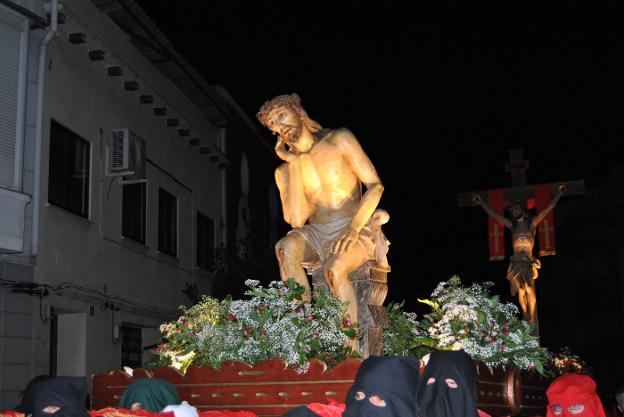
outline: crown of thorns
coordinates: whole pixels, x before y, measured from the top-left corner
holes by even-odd
[[[259,121],[265,126],[267,121],[268,116],[273,109],[280,107],[290,107],[296,110],[301,109],[301,98],[295,93],[287,95],[281,95],[274,98],[264,103],[256,115]]]

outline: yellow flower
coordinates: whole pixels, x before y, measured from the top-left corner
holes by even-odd
[[[192,362],[194,357],[195,357],[195,351],[192,351],[184,355],[182,355],[176,356],[172,358],[172,366],[181,371],[181,372],[185,372]]]

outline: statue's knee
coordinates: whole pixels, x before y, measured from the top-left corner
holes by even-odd
[[[295,242],[287,236],[281,239],[276,243],[275,247],[276,255],[279,260],[283,260],[288,257],[292,257],[296,250],[296,246]]]
[[[345,270],[338,265],[332,265],[325,268],[325,276],[328,283],[330,287],[334,288],[338,287],[347,279],[347,275]]]
[[[279,241],[278,241],[275,246],[275,253],[278,260],[282,261],[284,258],[285,254],[285,250],[283,244],[283,239]]]

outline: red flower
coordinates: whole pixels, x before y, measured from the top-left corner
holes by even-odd
[[[243,327],[242,329],[243,335],[245,339],[249,338],[252,332],[248,327]]]

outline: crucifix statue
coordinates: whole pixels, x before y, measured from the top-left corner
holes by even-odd
[[[524,160],[522,150],[510,150],[510,160],[506,165],[506,170],[511,176],[512,188],[507,188],[458,194],[458,206],[481,206],[489,216],[489,233],[490,260],[501,260],[505,257],[504,240],[504,227],[509,228],[513,253],[509,260],[507,276],[511,289],[511,294],[518,297],[523,319],[537,326],[537,316],[535,286],[534,280],[538,277],[538,271],[541,266],[540,260],[533,255],[536,233],[538,234],[539,256],[556,255],[553,211],[561,196],[584,194],[584,184],[582,180],[532,185],[526,185],[525,172],[528,168],[528,161]],[[503,215],[505,207],[509,208],[509,218]],[[536,215],[532,216],[529,211],[536,208]]]

